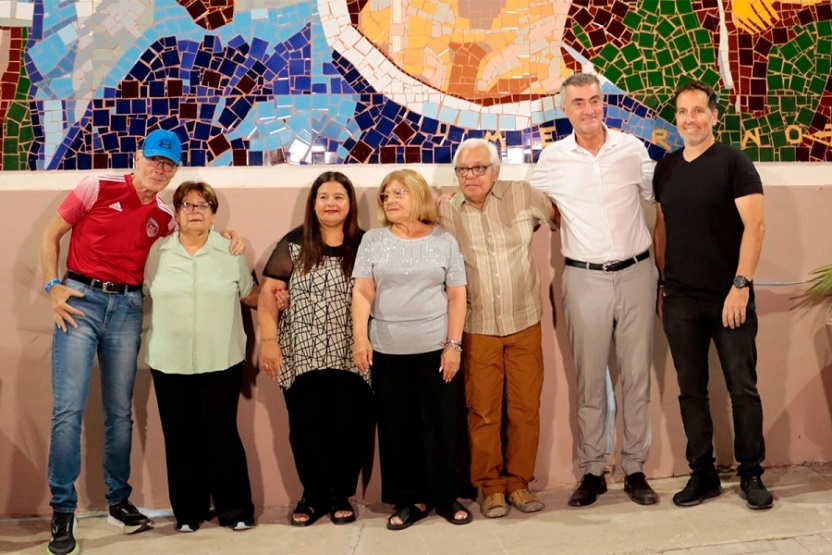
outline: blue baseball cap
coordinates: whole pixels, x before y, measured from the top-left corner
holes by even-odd
[[[143,143],[142,149],[144,157],[149,157],[162,156],[180,165],[182,148],[180,139],[174,132],[167,130],[157,129],[148,134]]]

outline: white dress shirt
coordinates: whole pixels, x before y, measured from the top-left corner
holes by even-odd
[[[604,263],[630,258],[649,249],[653,241],[644,220],[640,198],[653,203],[652,177],[654,165],[643,143],[634,136],[605,128],[607,139],[596,156],[577,144],[574,133],[544,149],[532,174],[531,185],[546,194],[555,201],[562,215],[562,254],[566,257],[585,262]]]

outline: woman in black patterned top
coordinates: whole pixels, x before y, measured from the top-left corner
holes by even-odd
[[[260,368],[278,381],[284,393],[289,418],[290,440],[298,475],[305,490],[290,519],[293,526],[309,526],[327,513],[335,524],[354,522],[356,514],[348,499],[354,494],[364,455],[372,449],[373,434],[372,395],[367,376],[358,371],[353,361],[352,321],[350,312],[352,288],[351,276],[357,249],[363,234],[357,223],[357,205],[353,184],[341,172],[325,172],[316,179],[308,196],[303,224],[279,240],[264,269],[264,279],[258,305],[258,317],[261,335]]]

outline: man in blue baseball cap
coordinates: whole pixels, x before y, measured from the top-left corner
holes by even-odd
[[[53,408],[48,469],[48,476],[53,512],[48,552],[56,554],[76,553],[79,548],[74,536],[77,499],[75,484],[81,468],[81,427],[95,354],[99,360],[105,429],[104,446],[104,466],[110,522],[129,534],[149,529],[153,523],[128,500],[132,490],[129,484],[132,431],[132,399],[142,327],[143,308],[142,287],[145,263],[152,244],[175,229],[174,211],[157,196],[171,183],[181,162],[182,146],[178,135],[172,131],[159,129],[148,134],[135,157],[135,168],[132,173],[120,176],[91,175],[84,178],[64,200],[42,234],[41,259],[46,291],[52,304],[54,324],[52,359]],[[59,274],[60,240],[71,229],[66,274]],[[231,252],[242,252],[242,242],[234,240]]]

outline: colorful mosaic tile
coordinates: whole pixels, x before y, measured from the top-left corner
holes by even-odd
[[[176,131],[186,145],[186,164],[197,166],[347,163],[447,163],[461,140],[481,136],[498,143],[506,163],[531,163],[545,145],[572,132],[556,101],[561,81],[569,74],[591,68],[602,76],[608,103],[607,123],[642,138],[655,159],[682,144],[673,125],[673,89],[682,81],[697,78],[712,84],[720,94],[720,139],[742,146],[753,159],[780,161],[832,161],[832,3],[704,0],[255,0],[159,0],[152,3],[101,3],[96,0],[0,0],[0,116],[2,120],[2,170],[128,168],[142,135],[158,126]]]

